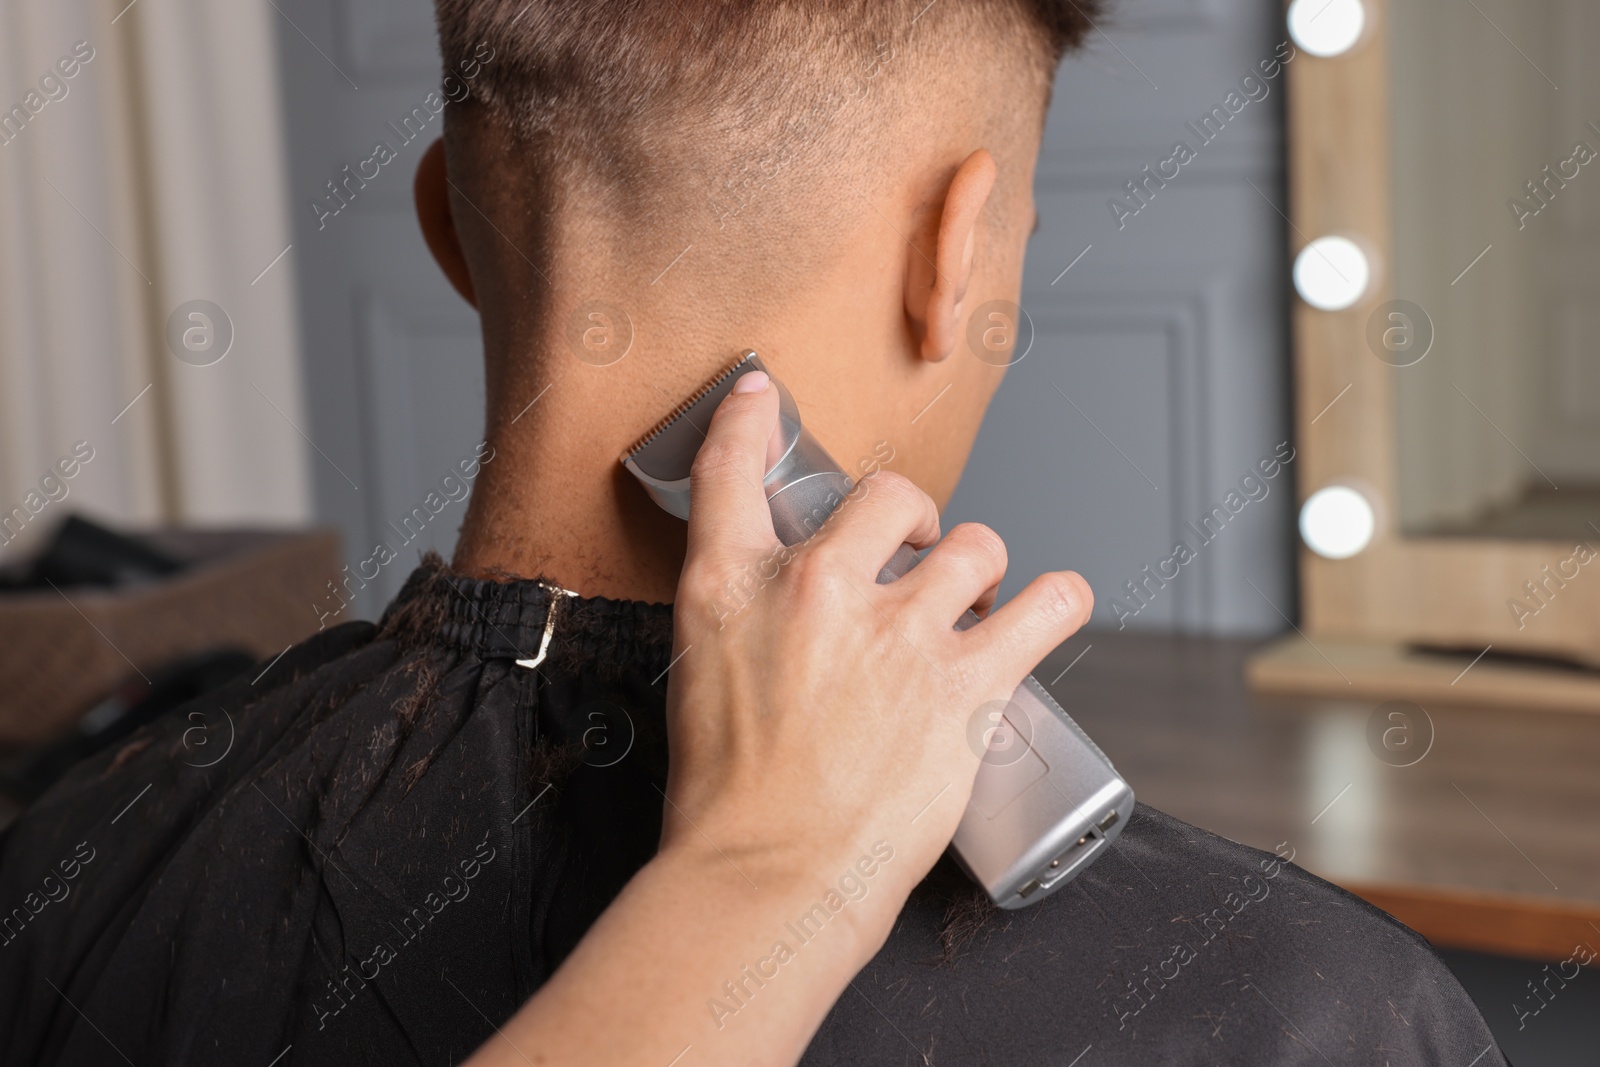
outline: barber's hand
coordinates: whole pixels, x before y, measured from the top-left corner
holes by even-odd
[[[1044,574],[1003,607],[964,632],[952,627],[969,606],[990,603],[1007,564],[999,536],[980,524],[961,525],[941,541],[937,509],[928,496],[900,475],[882,471],[866,479],[810,542],[787,550],[776,537],[761,484],[780,403],[765,374],[750,371],[718,408],[693,467],[687,554],[675,604],[675,657],[667,685],[671,765],[662,853],[704,853],[708,863],[730,863],[752,884],[812,884],[819,899],[852,867],[866,890],[841,909],[857,932],[862,964],[880,947],[906,898],[953,838],[982,757],[969,725],[987,702],[1008,699],[1025,674],[1088,619],[1093,597],[1083,578],[1071,572]],[[875,583],[877,572],[903,542],[936,548],[907,575],[886,586]]]
[[[634,876],[543,986],[473,1059],[481,1067],[516,1067],[530,1047],[543,1063],[626,1067],[677,1062],[688,1053],[707,1067],[793,1067],[847,984],[881,947],[908,895],[952,838],[969,797],[981,754],[968,726],[989,701],[1005,700],[1032,667],[1087,619],[1092,597],[1081,577],[1048,574],[967,631],[952,628],[969,606],[990,603],[1006,564],[1000,539],[982,526],[959,526],[914,569],[890,585],[876,585],[876,574],[903,542],[926,548],[940,540],[933,501],[902,477],[881,472],[868,478],[806,545],[786,550],[775,536],[761,482],[778,420],[778,395],[763,372],[748,372],[719,407],[692,470],[693,499],[686,557],[675,605],[675,646],[667,699],[671,761],[661,851]]]

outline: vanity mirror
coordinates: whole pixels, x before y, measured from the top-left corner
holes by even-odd
[[[1310,691],[1600,709],[1600,73],[1585,49],[1600,37],[1600,5],[1577,0],[1293,0],[1286,12],[1291,37],[1305,55],[1288,70],[1289,183],[1296,300],[1293,325],[1300,515],[1301,630],[1255,658],[1248,673],[1258,690]]]

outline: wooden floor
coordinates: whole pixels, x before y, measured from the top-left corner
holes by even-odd
[[[1380,699],[1256,698],[1244,688],[1242,661],[1260,642],[1097,631],[1079,635],[1052,655],[1035,673],[1108,754],[1142,801],[1240,842],[1269,850],[1286,841],[1302,866],[1381,905],[1439,945],[1560,961],[1582,942],[1600,949],[1600,715],[1495,707],[1425,707],[1433,737],[1416,714],[1414,765],[1398,767],[1380,758],[1383,729],[1399,722],[1382,719],[1371,741],[1368,726]]]

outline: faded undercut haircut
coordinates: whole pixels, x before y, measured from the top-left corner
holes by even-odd
[[[580,182],[588,194],[610,197],[620,210],[663,206],[664,190],[694,183],[697,202],[724,220],[747,206],[751,191],[790,167],[801,173],[825,160],[835,132],[848,131],[854,156],[882,155],[894,147],[872,136],[870,122],[896,118],[930,62],[961,70],[993,55],[1047,98],[1056,65],[1094,28],[1101,0],[435,0],[441,48],[447,72],[458,59],[492,50],[465,98],[446,112],[446,138],[454,159],[468,141],[486,138],[561,184]]]

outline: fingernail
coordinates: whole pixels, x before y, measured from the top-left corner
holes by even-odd
[[[732,393],[755,393],[765,390],[769,381],[769,377],[765,372],[754,370],[746,373],[738,379],[732,389]]]

